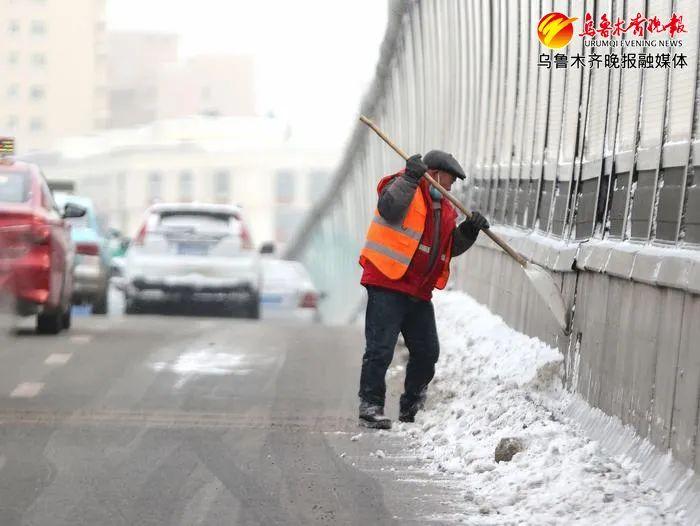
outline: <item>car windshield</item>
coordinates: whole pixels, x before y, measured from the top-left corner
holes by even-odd
[[[29,197],[29,178],[27,174],[22,172],[0,172],[0,202],[9,203],[23,203],[27,201]]]

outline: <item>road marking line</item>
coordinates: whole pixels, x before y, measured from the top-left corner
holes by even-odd
[[[93,338],[93,336],[89,335],[75,335],[70,337],[70,341],[73,343],[80,344],[86,344],[90,342]]]
[[[72,356],[72,353],[53,353],[47,358],[44,363],[48,365],[65,365],[69,361]]]
[[[44,387],[44,383],[34,382],[26,382],[18,385],[10,394],[10,398],[32,398],[38,395]]]

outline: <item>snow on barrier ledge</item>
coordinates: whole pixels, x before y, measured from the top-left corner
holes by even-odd
[[[441,345],[441,354],[435,380],[431,385],[426,410],[419,413],[415,424],[398,424],[397,431],[415,441],[418,455],[428,459],[432,470],[449,473],[463,486],[465,503],[473,524],[679,524],[688,524],[690,510],[684,509],[682,495],[689,490],[693,474],[666,455],[657,454],[651,446],[642,449],[660,457],[666,472],[674,470],[685,480],[650,471],[648,457],[637,458],[624,448],[603,446],[600,441],[594,440],[581,422],[604,419],[606,433],[621,436],[635,436],[615,419],[589,407],[578,397],[562,388],[563,357],[559,352],[540,341],[517,332],[461,291],[438,293],[434,300]],[[517,438],[524,443],[524,451],[516,454],[510,462],[494,462],[494,451],[501,438]],[[566,415],[572,407],[576,407],[575,420]],[[657,471],[661,461],[651,463]]]

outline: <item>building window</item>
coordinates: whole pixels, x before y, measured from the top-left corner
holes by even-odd
[[[41,36],[46,34],[47,30],[45,22],[40,20],[33,20],[31,26],[31,33],[34,35]]]
[[[19,62],[19,52],[17,51],[10,51],[8,55],[8,63],[13,66],[18,64]]]
[[[179,178],[179,196],[181,201],[186,202],[192,201],[193,197],[193,174],[189,171],[185,171],[180,173]]]
[[[19,33],[20,30],[20,26],[19,21],[15,20],[11,20],[8,25],[8,32],[11,34],[15,34]]]
[[[275,188],[276,203],[290,203],[294,201],[295,191],[295,181],[294,174],[290,171],[286,170],[282,170],[276,173]]]
[[[226,170],[220,170],[214,173],[214,197],[218,202],[227,203],[230,199],[230,194],[231,190],[230,186],[230,173]]]
[[[13,99],[17,97],[19,93],[19,86],[16,84],[11,84],[8,88],[7,93],[7,97],[11,99]]]
[[[38,68],[42,68],[46,66],[46,55],[42,53],[34,53],[31,60],[33,66]]]
[[[148,199],[149,203],[153,203],[158,201],[162,199],[162,175],[158,172],[153,172],[149,174],[148,183]]]
[[[43,119],[42,119],[38,117],[33,117],[30,121],[30,131],[35,132],[42,131],[44,128],[44,124]]]
[[[15,130],[18,128],[19,122],[18,117],[14,115],[12,115],[7,118],[7,128],[10,130]]]
[[[41,86],[32,86],[30,89],[30,98],[35,101],[37,101],[41,100],[45,98],[45,91],[43,87]]]

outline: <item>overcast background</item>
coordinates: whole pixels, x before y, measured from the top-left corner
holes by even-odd
[[[357,114],[361,98],[372,79],[387,19],[387,0],[356,0],[352,2],[336,0],[198,0],[194,2],[174,2],[170,0],[109,0],[107,4],[107,25],[109,30],[143,30],[176,33],[180,35],[181,54],[185,57],[201,54],[221,53],[248,54],[254,56],[256,63],[256,91],[258,112],[262,115],[272,112],[278,117],[289,120],[296,134],[326,143],[345,140]]]

